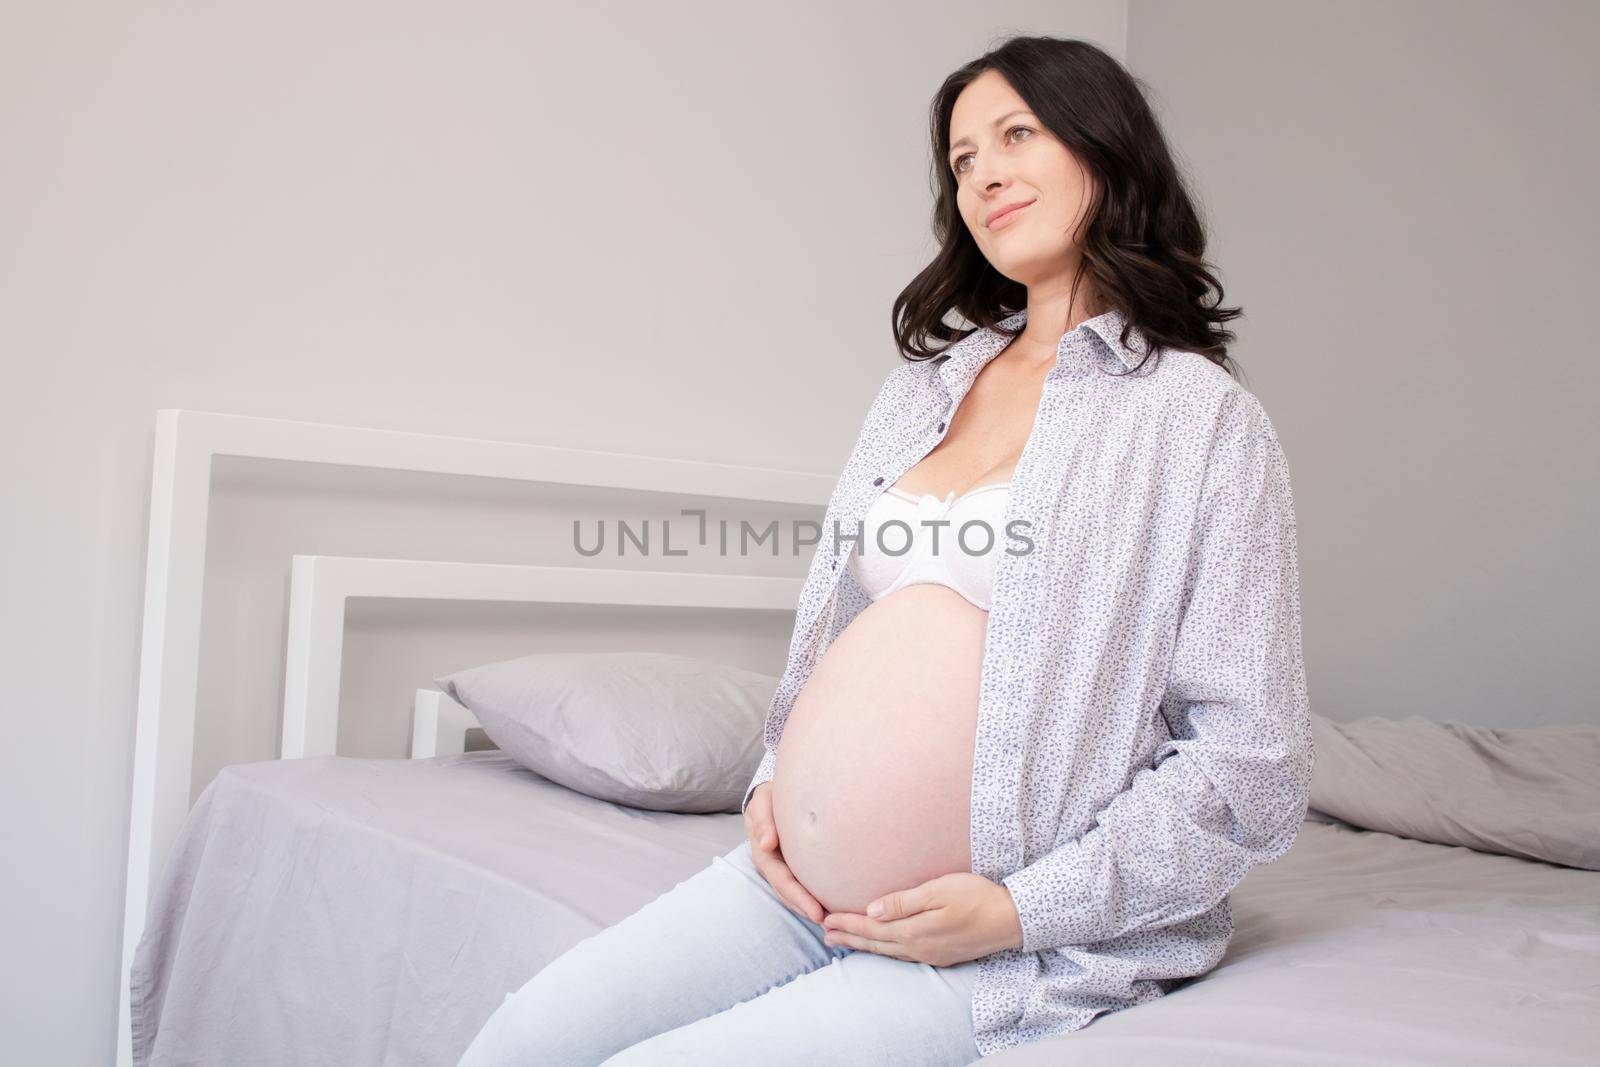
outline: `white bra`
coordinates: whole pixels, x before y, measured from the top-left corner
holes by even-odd
[[[846,562],[858,582],[874,601],[911,584],[939,584],[952,588],[976,606],[988,611],[992,601],[993,579],[999,556],[1007,547],[1004,519],[1011,483],[998,483],[974,488],[958,498],[953,490],[942,499],[932,494],[914,495],[891,485],[874,501],[863,518],[861,535]],[[881,527],[894,519],[906,524],[883,532],[879,541]],[[948,525],[924,525],[931,520],[948,520]],[[962,528],[976,519],[978,523],[962,534]]]

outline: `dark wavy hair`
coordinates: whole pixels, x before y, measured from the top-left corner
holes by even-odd
[[[892,309],[893,331],[903,359],[915,361],[931,358],[971,331],[949,326],[944,318],[952,309],[977,327],[998,328],[999,321],[1026,306],[1026,287],[998,273],[978,248],[957,208],[957,178],[948,165],[951,115],[958,95],[987,69],[999,72],[1050,132],[1070,149],[1094,179],[1095,193],[1083,226],[1082,262],[1072,288],[1087,274],[1102,306],[1119,310],[1150,342],[1139,367],[1162,348],[1196,351],[1234,374],[1225,346],[1236,338],[1222,324],[1242,314],[1239,308],[1221,308],[1222,286],[1204,259],[1206,234],[1185,182],[1145,96],[1145,85],[1105,51],[1083,40],[1015,36],[949,75],[931,104],[933,231],[940,244],[938,254],[899,294]],[[929,348],[929,340],[946,342],[945,347]]]

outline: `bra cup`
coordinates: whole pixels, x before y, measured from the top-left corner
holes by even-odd
[[[932,529],[921,525],[924,517],[938,517],[938,509],[925,510],[923,503],[906,501],[890,493],[883,493],[862,519],[862,534],[853,548],[847,564],[872,600],[879,600],[911,582],[921,557],[929,548],[925,535]],[[904,524],[887,533],[882,532],[885,525],[896,520]],[[887,549],[905,549],[892,555]]]
[[[977,607],[990,609],[994,571],[1008,543],[1002,523],[1009,498],[1009,484],[997,484],[973,490],[959,499],[952,493],[943,499],[927,494],[913,501],[895,492],[882,492],[862,519],[861,534],[845,564],[874,602],[910,584],[940,584],[952,588]],[[910,541],[907,550],[895,556],[880,547],[879,537],[884,525],[896,519],[906,525],[883,535],[884,544],[897,548]],[[982,525],[972,527],[962,539],[961,527],[975,521],[987,525],[991,535],[986,535]],[[948,520],[944,526],[923,525],[926,520]],[[977,547],[987,544],[989,551],[978,554]],[[932,551],[935,534],[938,539],[938,552]],[[963,540],[973,551],[962,548]]]
[[[944,565],[953,587],[970,601],[986,610],[991,606],[994,576],[1001,554],[1005,551],[1007,542],[1004,530],[1004,513],[1009,493],[997,492],[982,494],[983,505],[959,509],[952,517],[951,525],[940,530],[940,546],[943,551],[948,543],[948,554],[941,552],[945,557]],[[987,533],[982,525],[973,525],[963,538],[961,527],[975,521],[987,525]]]

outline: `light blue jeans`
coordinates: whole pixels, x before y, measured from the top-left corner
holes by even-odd
[[[676,1064],[778,1067],[853,1064],[963,1067],[979,1060],[969,1008],[977,961],[942,968],[824,943],[824,928],[790,911],[754,866],[748,840],[623,920],[573,946],[502,1001],[468,1048],[457,1067],[654,1067]]]

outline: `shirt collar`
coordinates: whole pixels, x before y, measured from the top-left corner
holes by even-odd
[[[1121,343],[1120,336],[1127,320],[1121,311],[1113,309],[1080,323],[1078,327],[1062,336],[1057,357],[1062,364],[1084,365],[1097,353],[1101,358],[1115,361],[1130,370],[1139,365],[1144,355]],[[1012,338],[996,328],[980,327],[949,347],[948,356],[938,367],[938,372],[951,396],[959,400],[984,365],[1005,348]],[[1021,309],[1000,320],[998,326],[1009,331],[1020,331],[1026,323],[1027,309]],[[1134,325],[1130,330],[1130,340],[1142,350],[1145,346],[1145,336]],[[1071,342],[1079,336],[1088,338],[1093,348],[1092,353]]]

